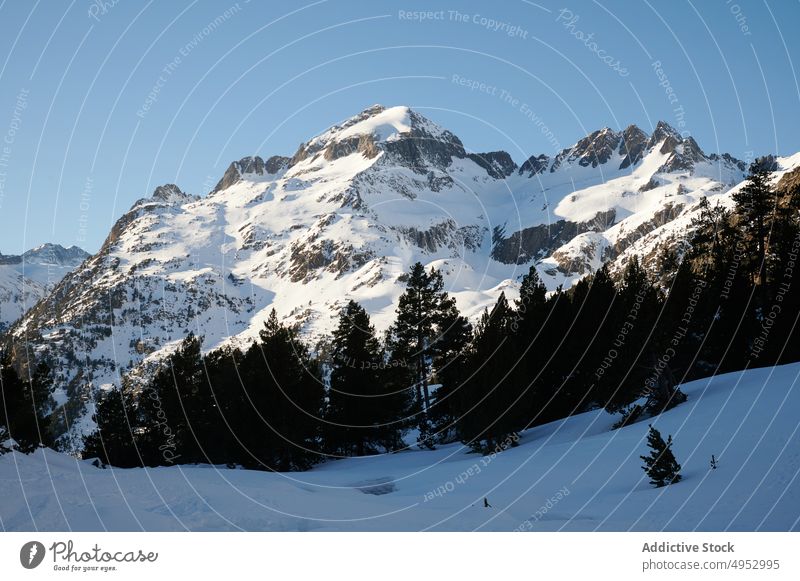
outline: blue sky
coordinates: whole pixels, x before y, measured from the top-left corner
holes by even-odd
[[[800,92],[793,60],[800,55],[800,42],[794,29],[800,20],[798,1],[621,2],[507,0],[498,2],[300,0],[296,2],[135,2],[131,0],[2,1],[0,14],[0,253],[13,254],[48,241],[98,250],[114,221],[136,200],[150,194],[157,185],[173,182],[189,193],[204,194],[218,181],[230,161],[248,155],[293,154],[300,142],[375,103],[410,106],[453,131],[473,151],[507,149],[519,163],[532,154],[551,153],[600,127],[623,128],[632,122],[649,131],[660,118],[694,137],[707,152],[728,152],[740,158],[772,152],[787,154],[800,150]]]

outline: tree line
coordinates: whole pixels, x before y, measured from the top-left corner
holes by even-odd
[[[98,393],[95,403],[96,432],[86,437],[84,455],[115,466],[150,466],[189,463],[225,464],[272,470],[302,470],[327,459],[398,451],[413,444],[427,449],[458,440],[481,453],[516,442],[521,430],[599,407],[620,415],[617,427],[651,417],[685,401],[680,383],[718,373],[800,360],[800,342],[793,331],[800,309],[800,281],[794,281],[800,247],[800,187],[775,188],[769,158],[752,163],[747,181],[732,194],[732,208],[703,198],[686,243],[666,245],[649,273],[633,255],[618,274],[604,266],[569,289],[547,292],[534,267],[522,278],[519,297],[510,301],[503,293],[473,326],[458,310],[438,271],[415,264],[404,277],[406,288],[399,301],[394,322],[386,333],[378,336],[364,307],[350,300],[342,310],[332,336],[313,349],[272,311],[257,341],[246,350],[228,347],[203,355],[200,338],[190,335],[145,383],[127,377],[121,388]],[[12,381],[16,393],[35,392],[34,382]],[[4,394],[7,380],[10,365],[3,364]],[[13,437],[22,429],[12,424],[7,429]]]

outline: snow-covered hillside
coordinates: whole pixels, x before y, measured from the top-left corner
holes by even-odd
[[[621,131],[598,129],[554,157],[535,155],[518,167],[506,152],[470,153],[455,135],[407,107],[372,107],[302,144],[293,157],[248,157],[232,163],[212,192],[202,197],[185,194],[175,184],[158,187],[152,196],[138,201],[114,226],[101,250],[70,275],[10,330],[11,339],[34,348],[26,351],[49,361],[58,376],[57,402],[64,405],[73,431],[90,427],[83,406],[93,388],[118,383],[125,372],[161,358],[191,331],[203,338],[206,351],[227,343],[245,343],[254,338],[273,307],[284,321],[299,324],[311,338],[331,330],[342,306],[352,297],[367,309],[379,331],[391,324],[405,273],[415,261],[441,269],[462,313],[474,318],[505,290],[513,298],[520,278],[534,262],[550,288],[572,284],[607,261],[619,264],[634,250],[652,263],[662,242],[681,237],[700,198],[711,195],[721,198],[744,177],[745,164],[726,155],[704,154],[698,145],[661,121],[650,135],[633,125]],[[779,160],[785,170],[800,159]]]
[[[51,291],[62,278],[87,258],[89,254],[75,246],[68,248],[53,244],[45,244],[19,255],[0,255],[0,334],[42,298]]]
[[[673,434],[675,455],[682,466],[683,481],[657,490],[648,485],[639,456],[646,453],[646,422],[611,432],[612,417],[599,410],[523,432],[519,446],[491,456],[469,455],[461,445],[446,445],[435,451],[409,451],[383,456],[332,461],[304,473],[272,473],[199,466],[124,470],[95,468],[88,462],[47,450],[28,456],[12,453],[0,457],[0,526],[6,531],[155,530],[593,530],[707,530],[800,530],[800,425],[798,421],[800,363],[724,375],[683,385],[690,400],[658,417],[653,423],[664,435]],[[708,465],[712,454],[719,460],[714,471]]]

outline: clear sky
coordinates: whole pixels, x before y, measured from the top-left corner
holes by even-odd
[[[768,153],[790,154],[800,150],[800,93],[795,65],[800,68],[799,1],[675,0],[670,2],[505,0],[491,2],[302,0],[283,2],[84,0],[4,0],[0,4],[0,252],[10,255],[49,241],[97,251],[114,221],[135,202],[163,183],[173,182],[189,193],[202,194],[211,189],[231,161],[249,155],[292,154],[303,140],[375,103],[410,106],[456,133],[471,151],[506,149],[519,164],[531,154],[552,154],[599,127],[623,128],[632,122],[649,131],[660,118],[694,137],[706,152],[728,152],[741,158]]]

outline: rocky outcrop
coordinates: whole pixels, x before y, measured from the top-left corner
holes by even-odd
[[[550,169],[551,173],[558,170],[562,164],[576,162],[583,167],[596,167],[607,162],[618,150],[622,139],[621,135],[606,127],[592,133],[579,141],[571,148],[563,150],[556,157]]]
[[[789,193],[793,191],[797,191],[800,187],[800,167],[786,173],[778,182],[776,186],[777,190],[783,193]]]
[[[400,227],[394,228],[407,240],[415,246],[428,253],[434,253],[446,247],[455,252],[454,257],[463,250],[474,251],[479,248],[483,240],[484,232],[478,225],[472,225],[459,227],[453,220],[447,220],[423,230],[413,227]]]
[[[274,175],[287,168],[292,160],[289,158],[281,156],[272,156],[265,162],[260,156],[248,156],[236,161],[232,162],[227,169],[222,178],[211,192],[213,194],[228,188],[241,180],[244,176],[249,175],[262,176],[268,174]]]
[[[501,229],[496,228],[493,237],[492,258],[505,264],[524,264],[536,259],[540,259],[548,255],[571,240],[580,233],[588,231],[604,230],[613,224],[616,214],[614,210],[598,213],[592,220],[579,223],[562,220],[526,228],[506,237]]]
[[[632,166],[638,163],[642,158],[645,152],[648,138],[647,134],[635,125],[629,125],[622,133],[622,138],[618,152],[624,156],[619,168],[624,169]]]
[[[356,152],[360,153],[365,157],[369,159],[375,158],[379,154],[379,150],[372,135],[362,135],[353,137],[340,141],[334,141],[329,144],[324,153],[324,158],[329,161],[345,157]]]
[[[493,152],[468,154],[467,157],[486,170],[487,174],[491,177],[497,179],[503,179],[511,175],[517,168],[516,164],[508,153],[504,151],[495,151]]]
[[[528,178],[546,171],[550,164],[550,160],[549,156],[542,154],[529,157],[520,167],[518,171],[519,175],[527,175]]]

